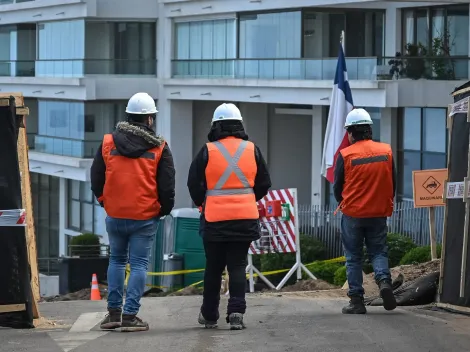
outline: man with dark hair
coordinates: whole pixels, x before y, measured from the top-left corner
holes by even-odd
[[[91,169],[91,177],[92,191],[107,213],[106,224],[110,247],[110,257],[108,271],[108,314],[101,323],[101,329],[113,329],[121,327],[121,331],[140,331],[149,330],[149,325],[137,316],[140,306],[140,301],[145,289],[150,250],[158,227],[160,216],[169,215],[174,205],[175,189],[175,171],[172,155],[168,145],[162,137],[156,134],[152,127],[158,112],[152,97],[146,93],[138,93],[131,97],[126,108],[127,122],[119,122],[113,134],[106,134],[96,154]],[[129,261],[131,270],[126,293],[126,301],[122,310],[125,268]]]
[[[346,258],[347,276],[349,288],[348,295],[350,299],[350,304],[342,309],[343,314],[366,314],[366,309],[364,304],[363,273],[362,269],[364,240],[375,273],[375,280],[379,287],[385,310],[392,310],[396,308],[396,302],[392,289],[388,258],[388,248],[386,243],[387,229],[387,217],[392,215],[396,184],[395,179],[395,170],[391,148],[388,144],[372,141],[372,121],[369,114],[363,109],[353,109],[347,116],[345,125],[351,145],[341,150],[336,162],[335,168],[334,195],[339,204],[339,208],[343,214],[341,221],[342,242]]]
[[[208,136],[209,142],[204,145],[191,164],[187,183],[191,197],[197,207],[201,207],[200,232],[203,238],[206,257],[203,300],[198,322],[208,328],[216,328],[219,317],[220,290],[223,271],[226,265],[229,273],[229,297],[226,320],[232,330],[240,330],[246,327],[242,318],[246,310],[245,294],[246,290],[246,260],[250,243],[260,238],[259,212],[257,206],[257,201],[264,197],[272,185],[265,161],[258,147],[248,140],[248,136],[245,132],[240,111],[234,104],[221,104],[214,112],[211,128]]]

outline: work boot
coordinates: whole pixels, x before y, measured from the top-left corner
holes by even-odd
[[[228,322],[230,323],[230,330],[241,330],[246,328],[246,327],[243,321],[243,314],[241,313],[231,313],[228,318]]]
[[[385,310],[389,311],[394,310],[397,306],[396,300],[393,293],[393,289],[392,286],[388,280],[383,280],[378,283],[380,284],[379,285],[380,295],[383,301],[383,306]]]
[[[115,329],[121,327],[121,318],[122,310],[118,308],[119,309],[108,308],[108,313],[105,317],[100,324],[100,329],[106,330],[110,330]]]
[[[342,312],[344,314],[365,314],[367,313],[363,298],[362,296],[352,296],[350,300],[349,305],[343,307]]]
[[[199,314],[198,321],[198,323],[205,326],[206,329],[213,329],[218,327],[217,322],[218,321],[210,321],[205,319],[201,311]]]
[[[124,332],[128,332],[145,331],[149,330],[149,325],[145,322],[135,315],[125,314],[123,314],[122,318],[121,331]]]

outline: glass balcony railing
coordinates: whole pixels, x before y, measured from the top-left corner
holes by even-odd
[[[82,77],[86,75],[156,75],[157,64],[156,60],[103,60],[88,59],[84,60],[47,60],[25,61],[0,61],[0,76],[27,77]]]
[[[98,150],[101,141],[90,141],[76,140],[57,137],[52,137],[37,135],[34,141],[34,151],[39,152],[57,155],[68,156],[80,158],[93,158]]]
[[[222,60],[174,60],[172,65],[173,78],[219,78],[252,79],[304,80],[333,80],[336,72],[337,58],[326,58],[324,59],[244,59]],[[386,80],[404,78],[413,78],[417,75],[415,67],[420,63],[425,68],[420,78],[446,80],[461,79],[467,79],[469,76],[468,72],[469,64],[468,58],[446,58],[438,57],[407,58],[402,60],[402,74],[397,76],[392,74],[393,62],[394,58],[363,57],[365,58],[346,58],[346,63],[349,80]]]
[[[0,5],[7,4],[21,3],[34,1],[36,0],[0,0]]]

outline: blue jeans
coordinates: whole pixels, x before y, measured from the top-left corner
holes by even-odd
[[[388,259],[388,248],[386,243],[387,233],[387,229],[386,218],[353,218],[343,214],[341,222],[342,241],[346,259],[347,276],[349,288],[348,297],[357,296],[364,296],[363,281],[363,254],[364,240],[366,246],[368,255],[374,269],[376,284],[383,280],[391,281]]]
[[[110,257],[108,269],[108,307],[113,309],[122,308],[125,276],[125,268],[128,262],[130,263],[131,272],[129,277],[123,314],[133,315],[138,313],[140,306],[140,301],[145,289],[150,250],[152,246],[153,240],[158,228],[158,218],[147,220],[133,220],[113,218],[108,216],[106,219],[106,228],[108,235],[110,246]]]

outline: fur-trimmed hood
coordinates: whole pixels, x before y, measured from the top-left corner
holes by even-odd
[[[155,147],[161,146],[165,141],[162,136],[158,135],[149,127],[144,124],[137,123],[119,122],[116,127],[116,129],[113,133],[113,137],[116,148],[121,155],[132,158],[138,158],[146,151]]]

